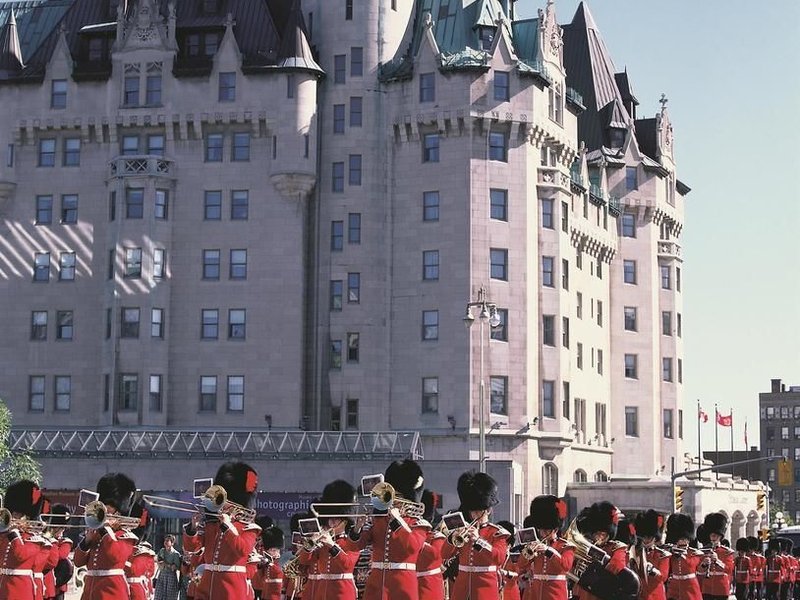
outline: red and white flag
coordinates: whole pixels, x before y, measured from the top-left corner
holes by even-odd
[[[708,415],[707,413],[703,411],[703,409],[699,407],[698,418],[700,422],[704,423],[708,422]]]
[[[718,425],[724,427],[732,427],[732,413],[724,417],[717,409],[716,414],[716,420]]]

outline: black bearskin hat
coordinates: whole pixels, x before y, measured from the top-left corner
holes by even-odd
[[[590,532],[589,528],[590,524],[589,518],[590,516],[590,507],[584,507],[577,516],[575,520],[578,531],[587,536]]]
[[[526,528],[535,527],[534,521],[534,517],[531,515],[529,515],[524,518],[523,523],[523,528]]]
[[[587,513],[587,521],[585,525],[587,533],[592,534],[603,531],[607,532],[611,539],[615,538],[617,531],[619,521],[622,515],[617,507],[606,501],[592,504]]]
[[[724,537],[728,524],[728,517],[722,513],[717,512],[706,515],[703,523],[707,535],[714,533]]]
[[[262,530],[261,537],[262,542],[265,549],[276,548],[282,549],[284,545],[284,533],[278,526],[270,526]]]
[[[736,544],[736,550],[742,552],[747,552],[750,547],[749,540],[744,537],[737,539]]]
[[[633,522],[626,518],[621,518],[618,523],[616,535],[614,539],[629,546],[637,542],[637,530]]]
[[[691,517],[687,515],[679,513],[674,513],[668,517],[666,525],[666,543],[676,544],[681,539],[687,539],[691,542],[694,538],[694,534],[695,530],[694,523]]]
[[[50,515],[60,515],[58,516],[51,516],[49,520],[50,524],[54,527],[63,526],[67,525],[69,520],[69,509],[66,505],[58,503],[53,505],[50,509]]]
[[[441,496],[434,492],[428,489],[424,489],[421,496],[421,502],[425,507],[424,518],[430,523],[434,525],[438,523],[441,519],[441,513],[437,510],[441,501]]]
[[[711,544],[710,540],[709,533],[704,523],[702,523],[697,527],[696,534],[696,539],[699,544],[703,546],[707,546]]]
[[[265,515],[260,515],[255,518],[255,524],[259,526],[262,530],[262,531],[274,525],[274,521],[271,516]]]
[[[423,473],[421,468],[414,460],[407,459],[392,462],[387,469],[384,476],[385,482],[389,483],[402,498],[417,502],[419,501],[423,490]]]
[[[257,472],[250,466],[243,462],[227,462],[221,466],[217,472],[213,484],[220,485],[225,488],[228,500],[249,508],[258,490],[258,479]]]
[[[792,555],[795,557],[800,557],[800,547],[794,547],[792,551]]]
[[[780,552],[781,547],[781,543],[779,538],[770,538],[768,542],[767,549],[769,551]]]
[[[634,524],[637,534],[641,537],[652,537],[659,541],[662,536],[665,522],[664,516],[653,509],[638,513],[635,519]]]
[[[761,551],[762,547],[762,543],[757,537],[753,536],[747,536],[748,546],[749,551]]]
[[[501,527],[509,533],[509,537],[508,542],[511,543],[514,538],[515,532],[516,530],[514,526],[511,522],[506,520],[503,520],[496,523],[499,527]]]
[[[533,526],[539,529],[560,529],[563,525],[564,520],[567,516],[567,506],[565,501],[552,495],[541,495],[536,497],[531,501],[530,508],[530,514],[532,518]]]
[[[130,531],[139,538],[143,539],[149,519],[149,513],[141,501],[132,504],[128,514],[130,516],[139,518],[139,526]]]
[[[105,504],[114,508],[119,513],[125,515],[130,511],[132,501],[136,490],[136,486],[133,480],[123,473],[107,473],[101,477],[97,484],[96,490],[99,495],[99,500]]]
[[[3,506],[13,513],[21,514],[31,520],[36,519],[42,511],[45,500],[38,485],[32,481],[28,480],[18,480],[7,488]]]
[[[331,504],[340,506],[320,506],[318,511],[321,516],[328,514],[341,514],[351,512],[352,507],[341,505],[354,503],[356,498],[356,490],[351,484],[343,480],[336,480],[326,485],[324,489],[320,500],[320,504]]]
[[[460,511],[464,513],[471,511],[477,511],[486,510],[498,504],[499,500],[497,496],[498,488],[496,481],[489,475],[485,473],[472,471],[469,471],[462,474],[459,478],[457,484],[457,491],[460,501]]]

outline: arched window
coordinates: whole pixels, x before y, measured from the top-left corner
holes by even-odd
[[[542,482],[543,494],[548,495],[558,495],[558,469],[554,463],[546,463],[543,467],[543,473]]]
[[[608,476],[603,470],[595,472],[594,481],[597,482],[608,482],[609,480]]]
[[[584,483],[588,481],[587,477],[587,473],[582,469],[577,469],[574,473],[574,477],[573,481],[576,483]]]

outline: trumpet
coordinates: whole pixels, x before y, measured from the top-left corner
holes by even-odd
[[[40,534],[44,531],[46,525],[43,521],[37,520],[31,520],[25,517],[15,519],[7,508],[0,508],[0,534],[15,528],[31,533]]]
[[[539,539],[535,529],[533,531],[535,540],[524,545],[520,552],[523,557],[531,562],[536,557],[545,552],[546,548],[546,544]]]
[[[473,521],[465,527],[454,530],[451,535],[451,542],[453,546],[460,548],[464,546],[477,536],[477,530],[475,526],[481,517]]]
[[[397,508],[401,516],[411,518],[422,518],[425,512],[425,508],[424,504],[405,499],[399,496],[392,485],[387,482],[380,482],[373,487],[370,494],[374,506],[380,510],[388,510],[391,508]]]

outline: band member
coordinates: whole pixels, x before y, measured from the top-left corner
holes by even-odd
[[[796,578],[794,588],[793,600],[797,600],[800,599],[800,585],[798,585],[797,578],[800,577],[800,548],[794,547],[792,551],[792,556],[794,560],[795,564],[796,574]]]
[[[70,558],[73,543],[71,539],[63,534],[68,521],[69,508],[62,504],[54,504],[49,511],[52,516],[49,521],[49,533],[51,537],[53,546],[57,549],[58,560],[54,568],[45,575],[45,600],[63,600],[64,596],[67,591],[68,583],[71,579],[74,570]]]
[[[130,600],[148,600],[151,596],[150,592],[154,561],[156,556],[148,542],[142,542],[135,547],[129,559],[125,564],[125,573],[127,582],[130,589]]]
[[[567,515],[567,506],[565,501],[552,495],[539,495],[530,503],[530,514],[524,522],[525,528],[534,527],[539,541],[523,551],[519,564],[519,571],[528,581],[523,597],[526,600],[567,600],[567,573],[571,570],[574,559],[574,546],[558,535]]]
[[[749,543],[747,538],[739,538],[736,543],[736,548],[737,554],[734,560],[734,583],[736,600],[747,600],[748,593],[751,581],[750,580],[752,569],[751,560],[748,555],[749,549]]]
[[[100,478],[97,485],[99,500],[105,507],[105,521],[90,523],[91,517],[87,515],[87,525],[93,525],[87,531],[74,552],[74,563],[76,567],[87,566],[82,600],[115,600],[128,597],[128,586],[125,576],[124,566],[130,557],[138,540],[134,534],[113,524],[113,516],[118,515],[125,515],[129,513],[136,489],[135,483],[123,473],[109,473]]]
[[[423,490],[422,501],[425,507],[425,520],[429,525],[427,532],[427,537],[418,558],[417,567],[418,595],[421,600],[444,600],[445,596],[444,579],[442,573],[442,547],[445,542],[446,536],[434,527],[436,516],[435,495],[429,490]]]
[[[500,596],[497,570],[502,567],[506,559],[508,546],[506,541],[509,533],[499,526],[488,522],[492,509],[499,501],[497,496],[498,486],[494,479],[487,474],[471,471],[462,474],[456,484],[460,502],[459,510],[470,524],[464,532],[450,532],[442,551],[444,561],[458,555],[458,572],[451,593],[451,598],[474,600],[499,600]],[[459,537],[464,545],[457,546]]]
[[[750,584],[750,589],[749,600],[763,600],[763,588],[766,566],[766,559],[761,552],[762,548],[762,544],[758,537],[752,536],[747,537],[749,549],[748,554],[751,563]]]
[[[372,523],[364,526],[359,533],[357,527],[350,535],[355,541],[351,549],[360,550],[371,544],[373,549],[372,566],[364,591],[363,600],[419,600],[418,585],[416,574],[416,565],[429,529],[420,524],[416,518],[404,516],[394,505],[386,511],[384,506],[377,506],[372,515]],[[420,501],[424,482],[421,468],[414,460],[394,461],[387,469],[384,476],[385,482],[390,484],[399,498],[416,502]]]
[[[284,543],[284,535],[280,527],[272,526],[263,529],[261,534],[262,548],[264,558],[259,566],[260,576],[260,600],[281,600],[284,580],[283,573],[279,562]]]
[[[690,516],[679,513],[674,513],[667,519],[666,532],[666,544],[671,545],[670,572],[670,577],[667,588],[667,600],[702,600],[701,588],[697,576],[697,570],[703,557],[701,553],[689,545],[693,542],[695,527]]]
[[[283,566],[292,568],[284,568],[284,595],[287,600],[303,600],[303,598],[313,598],[313,588],[310,592],[309,584],[314,584],[308,578],[308,570],[306,566],[299,564],[299,553],[302,548],[302,545],[299,540],[295,541],[300,535],[299,519],[312,518],[312,515],[304,513],[294,513],[290,519],[290,528],[292,532],[292,550],[295,557]]]
[[[734,567],[734,552],[729,548],[721,544],[728,525],[728,517],[722,513],[711,513],[706,515],[703,524],[709,537],[711,553],[709,551],[700,566],[708,573],[701,584],[704,600],[728,600],[730,594],[731,584]]]
[[[666,596],[665,584],[669,574],[669,566],[671,554],[667,551],[659,547],[661,540],[665,523],[664,516],[652,509],[637,515],[634,521],[634,527],[643,547],[645,563],[644,567],[646,577],[641,577],[639,599],[644,600],[665,600]]]
[[[609,557],[604,566],[605,570],[616,576],[626,569],[628,560],[627,553],[627,548],[624,543],[614,540],[622,514],[613,504],[604,501],[592,505],[586,513],[581,525],[581,531],[587,535],[592,543],[605,552]],[[590,593],[580,585],[576,585],[576,595],[583,600],[599,600],[595,595]]]
[[[204,548],[201,547],[193,552],[184,551],[183,558],[186,575],[189,581],[187,587],[186,596],[187,600],[196,600],[197,596],[197,587],[200,581],[201,575],[197,573],[203,563]]]
[[[782,600],[788,600],[792,598],[794,594],[793,589],[795,581],[795,574],[796,566],[792,554],[793,542],[787,538],[780,538],[781,555],[784,565],[784,572],[781,590],[781,596]]]
[[[498,521],[497,525],[509,533],[506,542],[509,549],[506,561],[498,571],[501,596],[502,600],[521,600],[521,594],[519,586],[519,568],[521,555],[520,554],[522,547],[514,544],[515,536],[515,526],[509,521]]]
[[[782,574],[783,568],[782,561],[779,555],[780,551],[780,541],[776,538],[772,538],[768,541],[766,562],[765,582],[766,600],[779,600],[781,590]]]
[[[44,500],[38,485],[28,480],[21,480],[10,485],[6,491],[4,507],[11,513],[11,520],[7,529],[0,534],[0,600],[35,600],[36,594],[33,571],[36,561],[40,554],[40,545],[31,541],[33,534],[26,529],[26,521],[36,520],[41,511]]]
[[[232,518],[223,505],[218,512],[206,511],[201,528],[201,517],[195,516],[185,528],[184,548],[191,552],[203,547],[204,551],[201,579],[195,597],[211,600],[240,600],[247,597],[248,589],[246,566],[248,558],[255,547],[260,528],[255,523],[245,522],[240,518]],[[253,502],[258,488],[258,478],[255,469],[242,462],[229,462],[222,465],[217,472],[213,483],[223,487],[227,494],[227,501],[248,509]]]

